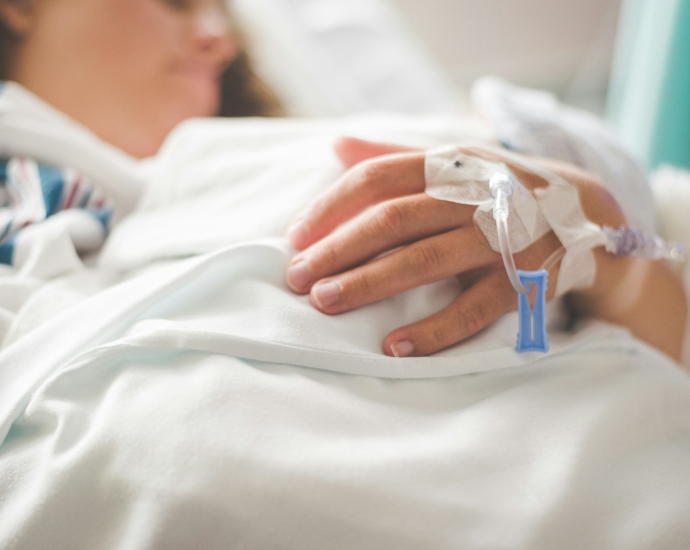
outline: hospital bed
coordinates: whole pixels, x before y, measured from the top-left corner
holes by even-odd
[[[342,170],[330,147],[341,134],[426,148],[467,139],[493,141],[497,135],[484,125],[442,117],[360,115],[338,119],[190,121],[177,128],[154,160],[141,165],[90,139],[81,130],[29,101],[8,118],[1,109],[8,97],[0,94],[0,124],[7,123],[36,157],[69,159],[96,181],[111,177],[118,204],[138,206],[117,224],[100,254],[84,261],[75,256],[68,228],[56,225],[41,231],[24,264],[0,278],[0,294],[9,326],[0,360],[0,547],[10,549],[359,549],[392,548],[613,549],[686,548],[690,537],[686,511],[690,501],[690,381],[671,360],[619,328],[591,320],[565,331],[562,303],[551,304],[551,352],[547,355],[515,353],[516,316],[507,315],[474,339],[428,358],[398,359],[382,356],[379,345],[389,330],[441,309],[461,290],[453,278],[339,316],[325,317],[285,287],[284,272],[292,253],[282,236],[290,219],[308,199],[335,180]],[[329,100],[291,104],[319,106],[320,114],[349,113],[376,102],[387,78],[373,87],[329,97],[328,82],[314,84],[312,92]],[[437,82],[431,95],[412,87],[405,101],[410,112],[452,109],[452,93],[433,65],[419,64]],[[341,30],[313,12],[306,20],[339,35]],[[0,134],[0,149],[5,155],[13,144]],[[361,4],[368,25],[377,18]]]

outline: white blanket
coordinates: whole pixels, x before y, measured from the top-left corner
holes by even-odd
[[[11,343],[0,355],[0,547],[11,549],[356,548],[647,549],[687,547],[690,536],[690,380],[668,359],[615,327],[589,322],[572,334],[551,327],[552,350],[547,356],[514,353],[516,318],[510,314],[474,339],[430,358],[400,359],[383,357],[380,343],[387,332],[439,309],[458,294],[454,279],[430,285],[337,317],[324,316],[286,288],[283,275],[292,253],[279,234],[306,199],[333,180],[340,170],[330,148],[334,135],[345,134],[430,146],[471,136],[489,138],[481,129],[412,121],[375,119],[341,122],[196,121],[184,125],[170,139],[138,211],[118,224],[97,264],[44,284],[19,309]],[[56,293],[71,305],[58,313],[51,304]]]

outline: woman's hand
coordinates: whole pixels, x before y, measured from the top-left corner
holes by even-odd
[[[300,251],[291,262],[287,275],[288,284],[296,293],[310,293],[312,304],[323,313],[336,314],[454,275],[458,276],[465,291],[446,308],[427,318],[395,330],[386,337],[383,346],[386,354],[400,357],[427,355],[466,339],[517,306],[516,294],[506,275],[501,256],[490,248],[472,220],[475,207],[433,199],[425,193],[424,152],[394,146],[375,144],[347,138],[337,143],[336,150],[348,170],[336,185],[314,201],[294,222],[289,233],[290,243]],[[626,222],[615,200],[588,174],[571,166],[539,161],[578,187],[585,215],[596,223],[618,227]],[[601,299],[625,274],[611,274],[618,269],[627,272],[626,265],[610,263],[614,258],[598,253],[597,262],[606,264],[593,288],[580,295],[582,309],[606,318],[611,306]],[[552,232],[514,257],[519,269],[533,270],[540,268],[548,257],[562,245]],[[539,176],[507,163],[523,184],[529,188],[547,185]],[[553,296],[558,274],[557,266],[550,273],[547,299]],[[482,151],[463,150],[488,159],[505,161]]]

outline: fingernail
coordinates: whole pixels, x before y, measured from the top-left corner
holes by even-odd
[[[341,288],[339,284],[335,282],[329,282],[317,286],[314,290],[314,298],[318,305],[322,308],[328,307],[333,305],[339,301],[341,293]]]
[[[303,260],[290,267],[287,271],[287,280],[290,287],[294,290],[301,291],[308,288],[313,278],[313,275],[307,262]]]
[[[408,340],[404,340],[393,343],[390,347],[392,352],[395,357],[407,357],[411,355],[414,351],[414,346],[412,342]]]
[[[304,220],[300,219],[291,225],[288,231],[288,239],[293,246],[299,246],[306,241],[308,235],[306,225]]]

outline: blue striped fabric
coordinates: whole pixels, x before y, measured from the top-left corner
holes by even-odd
[[[62,171],[56,168],[40,165],[38,167],[40,182],[46,209],[46,217],[53,215],[59,210],[62,200],[64,187],[64,183]]]
[[[31,225],[40,222],[61,211],[69,209],[82,209],[87,211],[100,221],[107,234],[113,209],[113,201],[92,182],[75,171],[41,164],[33,160],[22,157],[14,157],[0,161],[0,263],[11,265],[16,241],[22,230]]]
[[[13,257],[14,249],[16,239],[16,235],[11,235],[9,239],[0,244],[0,263],[10,265],[12,265],[12,261]]]

